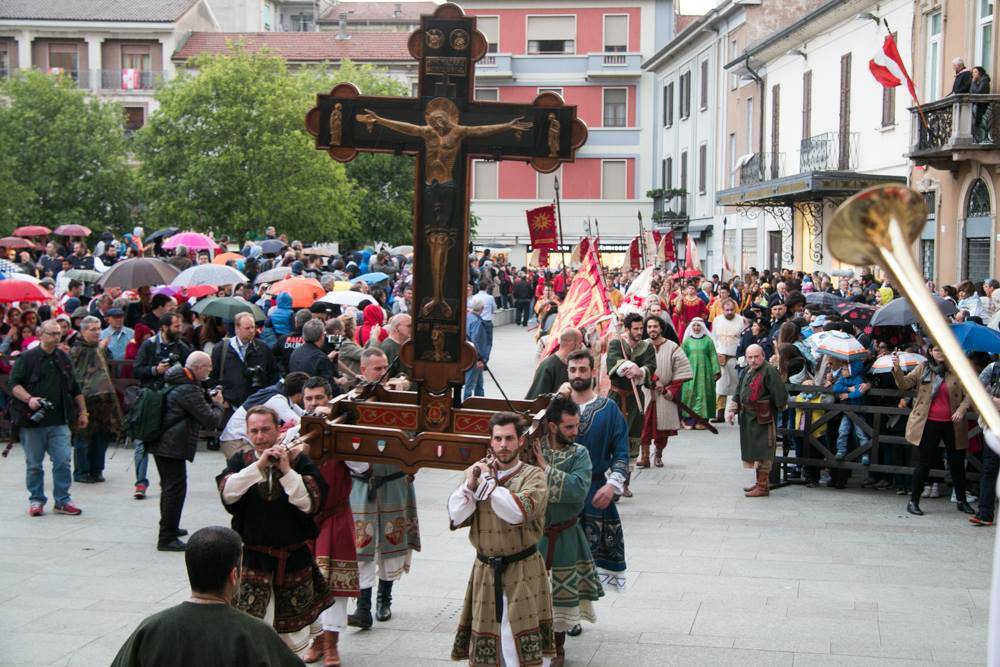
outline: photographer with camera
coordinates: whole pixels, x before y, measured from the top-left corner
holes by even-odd
[[[158,319],[159,329],[157,334],[143,342],[138,351],[133,369],[133,377],[139,380],[142,387],[161,388],[164,384],[166,375],[169,369],[175,366],[185,364],[192,350],[181,337],[183,321],[179,314],[167,311]],[[144,499],[150,482],[147,477],[148,455],[141,440],[135,440],[134,445],[134,458],[136,477],[133,498]]]
[[[256,324],[252,314],[244,312],[236,315],[234,323],[235,336],[214,347],[212,353],[213,368],[212,385],[222,385],[222,393],[229,406],[227,419],[237,407],[242,405],[249,395],[262,388],[275,383],[279,379],[278,369],[271,350],[262,342],[256,339]]]
[[[72,503],[70,498],[72,446],[69,424],[75,424],[79,429],[87,428],[88,416],[83,395],[74,375],[73,365],[68,355],[58,348],[63,331],[55,320],[46,320],[39,328],[40,344],[23,352],[15,363],[8,382],[13,396],[11,415],[14,425],[20,427],[20,438],[24,450],[27,469],[26,481],[29,494],[29,516],[43,516],[46,499],[44,492],[44,456],[47,451],[52,462],[53,490],[55,498],[54,512],[58,514],[79,515],[82,511]]]
[[[238,451],[248,451],[254,449],[248,437],[246,419],[248,410],[258,405],[263,405],[277,412],[282,426],[296,424],[303,413],[301,406],[303,399],[303,386],[309,377],[306,373],[292,372],[274,384],[263,388],[251,395],[233,414],[226,423],[220,438],[221,449],[227,460]]]
[[[167,371],[164,379],[168,389],[165,400],[162,436],[155,442],[149,443],[161,481],[160,520],[157,549],[161,551],[183,551],[187,547],[179,538],[185,533],[178,528],[186,496],[186,461],[194,461],[200,429],[217,428],[222,414],[223,399],[220,393],[209,396],[202,387],[212,370],[212,361],[207,353],[196,351],[189,355],[184,366],[174,366]]]
[[[339,353],[336,349],[328,353],[321,348],[326,341],[326,326],[320,319],[312,319],[303,326],[302,333],[305,343],[293,352],[290,359],[289,370],[293,372],[303,372],[309,375],[321,377],[332,383],[339,374],[336,369],[336,365]]]

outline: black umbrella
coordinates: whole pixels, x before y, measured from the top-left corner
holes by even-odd
[[[920,318],[908,300],[904,298],[897,298],[878,310],[870,320],[870,326],[907,326],[921,322]],[[955,314],[958,310],[956,304],[950,300],[944,299],[936,295],[931,296],[943,316],[949,316]]]
[[[825,292],[812,292],[805,294],[806,304],[823,306],[825,307],[832,308],[844,301],[844,299],[833,294]]]
[[[105,288],[112,287],[118,287],[122,289],[134,289],[139,287],[169,284],[179,273],[178,269],[162,260],[152,258],[140,257],[128,259],[118,262],[100,276],[98,284]]]
[[[261,248],[264,255],[274,255],[279,254],[286,245],[284,242],[276,239],[270,239],[263,241],[258,244]]]
[[[169,227],[155,231],[144,239],[144,243],[152,243],[160,239],[165,239],[178,233],[179,228],[175,227]]]

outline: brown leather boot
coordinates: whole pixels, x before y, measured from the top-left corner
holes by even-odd
[[[649,457],[650,443],[642,443],[640,446],[640,455],[636,463],[637,468],[650,468],[650,463]]]
[[[555,632],[555,638],[556,656],[551,659],[550,663],[550,667],[564,667],[565,661],[565,652],[564,650],[566,638],[566,632]]]
[[[302,658],[303,661],[308,664],[319,662],[323,658],[324,650],[324,633],[321,633],[314,637],[306,653]]]
[[[323,655],[324,667],[340,667],[341,663],[338,648],[339,633],[331,631],[324,631],[325,642]]]
[[[748,493],[755,490],[758,486],[759,474],[755,471],[755,480],[754,484],[748,487],[744,487],[743,489],[745,493]]]
[[[660,468],[664,467],[662,458],[663,448],[659,446],[655,448],[655,453],[653,463],[654,466]]]
[[[757,485],[755,489],[746,493],[746,497],[762,497],[769,496],[769,472],[757,470]]]

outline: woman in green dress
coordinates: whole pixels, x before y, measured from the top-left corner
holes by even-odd
[[[709,335],[704,321],[700,318],[695,318],[690,322],[683,338],[682,349],[688,358],[694,377],[683,385],[681,397],[682,402],[706,420],[715,415],[716,396],[715,387],[721,372],[713,339]],[[693,427],[700,430],[705,428],[704,424],[688,417],[683,420],[684,427],[689,429]]]

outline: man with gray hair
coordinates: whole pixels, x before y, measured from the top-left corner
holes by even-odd
[[[401,347],[412,336],[412,319],[410,314],[400,313],[391,317],[386,326],[388,337],[377,345],[385,354],[390,364],[394,363],[398,358]],[[408,376],[411,375],[410,369],[401,364],[397,364],[401,372]],[[374,337],[370,340],[374,341]]]
[[[326,330],[324,322],[318,319],[311,319],[302,327],[303,344],[294,350],[290,358],[288,368],[289,372],[303,372],[310,376],[322,377],[332,384],[338,374],[335,366],[338,355],[337,350],[327,353],[323,351],[322,346]]]
[[[972,74],[965,64],[964,59],[960,57],[955,57],[952,62],[953,69],[955,76],[952,89],[950,94],[967,94],[971,92]]]
[[[247,312],[236,314],[234,321],[235,336],[225,339],[225,344],[218,344],[212,349],[213,382],[222,385],[224,397],[230,407],[230,413],[243,403],[250,394],[279,380],[278,368],[270,348],[261,341],[256,339],[257,329],[253,315]]]
[[[466,372],[463,393],[463,400],[467,399],[472,396],[484,396],[483,377],[483,372],[489,360],[491,346],[487,334],[485,324],[481,317],[484,307],[483,303],[478,300],[472,300],[468,305],[466,328],[466,336],[476,349],[477,357],[473,366]]]

